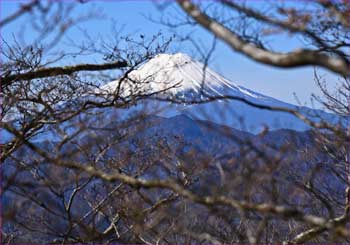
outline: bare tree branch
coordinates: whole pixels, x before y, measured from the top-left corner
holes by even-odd
[[[346,55],[340,50],[333,49],[317,34],[311,30],[307,28],[307,23],[296,23],[289,21],[284,21],[272,18],[250,8],[245,7],[238,4],[233,1],[227,0],[222,0],[223,4],[229,7],[256,19],[272,25],[276,26],[294,33],[300,33],[304,34],[309,37],[322,47],[323,49],[327,50],[331,50],[335,53],[339,55],[339,58],[343,58],[346,63],[348,63],[345,57]]]
[[[13,21],[24,14],[31,11],[34,7],[40,3],[40,1],[38,0],[32,0],[32,1],[26,4],[24,4],[14,13],[7,17],[1,21],[0,22],[0,27],[2,27],[9,23]]]
[[[309,215],[297,209],[265,203],[260,204],[250,203],[233,199],[225,196],[200,196],[185,188],[179,184],[171,180],[148,180],[136,178],[116,171],[113,173],[106,173],[103,171],[99,170],[92,166],[86,166],[81,164],[77,164],[73,162],[68,162],[50,157],[48,153],[36,146],[32,143],[23,139],[29,148],[47,160],[58,166],[66,167],[72,169],[79,169],[89,174],[90,176],[99,178],[109,182],[120,181],[125,184],[135,187],[152,188],[163,188],[171,190],[180,195],[193,201],[207,206],[218,205],[223,205],[228,206],[234,209],[259,212],[267,214],[274,214],[286,218],[291,218],[305,222],[311,225],[323,227],[334,227],[334,221],[330,223],[327,219],[312,215]],[[21,134],[15,129],[5,123],[4,128],[15,135],[16,137],[23,138]],[[348,209],[345,214],[345,215],[337,219],[341,222],[344,222]]]
[[[347,197],[346,198],[345,209],[343,215],[334,219],[329,220],[324,226],[316,227],[310,229],[300,233],[296,236],[290,241],[284,242],[284,244],[299,244],[306,243],[320,234],[328,230],[335,230],[338,226],[343,226],[349,221],[350,217],[350,207],[348,202]],[[347,196],[350,191],[348,187],[346,191],[346,196]]]
[[[346,75],[350,74],[350,63],[343,60],[345,59],[338,58],[312,50],[306,49],[302,49],[287,53],[281,53],[265,50],[267,49],[260,48],[244,40],[238,35],[231,30],[227,28],[222,24],[216,21],[200,10],[199,7],[188,0],[177,0],[179,6],[189,15],[194,19],[203,27],[225,42],[233,49],[241,53],[258,62],[274,66],[287,68],[304,66],[309,65],[313,65],[320,66],[341,75]]]
[[[9,85],[12,81],[17,80],[28,80],[49,77],[63,75],[70,75],[75,72],[84,71],[98,71],[111,69],[122,68],[129,66],[126,61],[118,61],[113,63],[97,64],[81,64],[72,66],[56,67],[43,68],[28,72],[18,74],[10,75],[0,78],[2,87]]]

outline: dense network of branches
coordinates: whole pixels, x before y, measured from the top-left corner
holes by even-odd
[[[172,88],[156,91],[148,90],[152,77],[130,79],[129,74],[157,54],[166,52],[172,40],[159,35],[148,37],[123,36],[117,30],[113,35],[117,39],[98,42],[84,32],[85,42],[63,46],[62,41],[68,30],[91,18],[103,18],[94,10],[83,16],[74,16],[74,9],[85,2],[46,2],[35,0],[21,5],[17,11],[0,20],[0,28],[7,28],[20,19],[28,17],[27,28],[36,32],[30,41],[21,40],[16,34],[11,40],[1,40],[1,122],[2,132],[1,159],[2,243],[142,243],[146,244],[223,243],[263,243],[350,242],[350,128],[348,124],[350,114],[349,49],[349,2],[318,1],[302,13],[295,7],[285,7],[271,1],[272,13],[260,11],[249,4],[229,1],[216,2],[202,8],[189,0],[178,1],[178,5],[186,14],[184,23],[164,23],[175,29],[182,24],[201,25],[235,50],[259,62],[280,67],[294,67],[310,65],[326,68],[340,76],[340,87],[333,93],[328,90],[326,81],[316,73],[315,79],[324,94],[316,100],[347,123],[338,123],[312,118],[296,110],[257,104],[240,97],[230,96],[211,96],[204,93],[202,97],[184,101],[181,97],[165,97],[163,92]],[[309,125],[310,130],[306,132],[264,130],[256,135],[200,121],[178,117],[175,124],[157,115],[157,103],[183,103],[192,104],[209,103],[216,100],[237,100],[259,109],[289,113]],[[283,32],[302,36],[309,47],[286,53],[280,53],[265,45],[261,36],[253,36],[250,31],[258,25],[270,35],[278,35]],[[191,120],[211,139],[209,143],[180,131],[174,133],[171,129],[179,124],[187,125],[183,120]],[[100,91],[101,83],[117,80],[117,87],[112,91]],[[70,60],[84,60],[87,54],[93,54],[93,61],[72,64]]]

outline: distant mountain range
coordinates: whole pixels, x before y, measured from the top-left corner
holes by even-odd
[[[122,95],[128,96],[133,91],[138,90],[155,93],[157,97],[168,98],[179,98],[184,101],[200,100],[206,96],[223,96],[228,95],[238,97],[257,104],[295,109],[316,121],[321,119],[330,122],[337,123],[345,119],[323,111],[289,104],[247,89],[230,81],[203,64],[182,53],[174,54],[160,54],[128,74],[128,78],[123,80],[122,84],[119,88],[119,80],[113,81],[97,89],[97,93],[103,94],[113,94],[116,89],[120,89]],[[150,100],[142,100],[128,108],[118,109],[112,108],[96,109],[106,117],[100,122],[108,124],[115,120],[119,120],[137,112],[168,118],[180,115],[188,117],[192,119],[214,123],[254,134],[258,133],[266,127],[270,130],[287,129],[302,131],[310,129],[303,121],[287,113],[259,109],[237,100],[217,100],[207,103],[200,104],[178,103]],[[50,126],[43,128],[41,133],[31,139],[35,141],[50,140],[57,141],[58,136],[48,130]],[[1,143],[5,143],[14,136],[2,129],[1,136]],[[75,122],[66,122],[62,127],[74,131],[69,125]],[[94,125],[100,127],[104,125]]]
[[[143,81],[145,90],[153,92],[166,90],[162,94],[169,97],[174,97],[189,101],[200,98],[204,95],[215,96],[223,96],[228,95],[243,98],[254,103],[271,106],[295,109],[312,118],[316,121],[322,119],[327,121],[338,122],[340,119],[331,114],[326,112],[305,107],[301,107],[283,102],[247,89],[225,78],[198,61],[183,53],[178,53],[174,54],[159,54],[139,68],[131,72],[128,76],[131,79],[123,81],[124,90],[127,94],[128,88],[133,87],[133,81]],[[152,104],[148,107],[164,108],[157,114],[162,116],[169,117],[180,114],[185,114],[192,118],[203,120],[208,120],[213,122],[249,132],[254,133],[261,131],[263,127],[267,126],[270,130],[283,129],[291,129],[299,131],[310,129],[305,123],[291,115],[283,112],[278,112],[258,109],[237,100],[221,100],[203,104],[190,105],[188,104],[176,104],[164,103]],[[101,88],[103,91],[112,92],[117,88],[120,80],[116,80],[109,83]]]

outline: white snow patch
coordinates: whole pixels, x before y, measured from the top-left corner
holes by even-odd
[[[202,63],[195,60],[186,54],[180,53],[174,54],[159,54],[149,61],[137,69],[133,71],[128,75],[130,79],[129,81],[124,81],[122,90],[125,92],[132,90],[133,85],[132,80],[141,82],[145,91],[154,92],[166,90],[164,93],[173,95],[190,91],[192,91],[199,94],[202,88],[207,93],[214,95],[231,95],[254,98],[259,98],[261,95],[251,92],[244,88],[226,79],[206,66]],[[119,79],[109,83],[100,88],[105,91],[112,92],[116,89],[119,83]]]

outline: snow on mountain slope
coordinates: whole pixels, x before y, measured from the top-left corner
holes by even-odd
[[[334,121],[334,115],[325,112],[304,107],[298,107],[255,92],[245,88],[227,79],[185,54],[179,53],[175,54],[159,54],[136,70],[132,71],[129,75],[131,81],[135,80],[144,82],[144,89],[151,92],[167,90],[161,93],[167,95],[185,97],[185,99],[198,98],[201,94],[201,90],[213,96],[218,95],[232,95],[244,98],[250,101],[261,104],[273,106],[292,108],[296,109],[306,114],[318,115],[322,118],[329,121]],[[266,126],[273,130],[284,128],[302,131],[308,129],[307,125],[293,116],[282,112],[274,112],[255,108],[241,102],[232,100],[223,100],[204,104],[192,105],[184,104],[180,105],[176,104],[163,103],[164,109],[158,115],[169,117],[179,114],[185,114],[195,119],[206,120],[255,133],[260,131],[262,127]],[[104,90],[112,93],[118,84],[118,80],[107,84],[100,89]],[[150,103],[148,107],[161,107],[161,106]],[[128,82],[124,82],[124,86],[130,88]]]
[[[141,81],[148,81],[144,83],[150,91],[159,91],[169,89],[164,93],[174,95],[176,94],[189,92],[199,93],[202,89],[210,94],[221,95],[222,89],[226,89],[233,93],[247,97],[258,98],[263,99],[263,96],[248,90],[226,79],[201,63],[182,53],[178,53],[176,54],[159,54],[138,69],[131,72],[129,76],[132,80]],[[118,86],[118,80],[109,83],[101,88],[105,90],[112,91]]]
[[[160,54],[129,74],[130,80],[123,81],[122,91],[126,96],[142,86],[142,91],[154,92],[163,91],[164,96],[178,96],[190,100],[194,98],[198,100],[198,96],[202,96],[201,89],[205,90],[205,94],[216,95],[232,95],[244,98],[255,103],[281,107],[294,108],[306,114],[318,114],[327,121],[337,122],[339,119],[335,115],[304,107],[298,107],[255,92],[245,88],[227,79],[185,54],[178,53],[176,54]],[[270,130],[279,129],[291,129],[301,131],[308,129],[307,125],[293,116],[285,113],[258,109],[241,102],[233,100],[222,100],[204,104],[173,104],[169,102],[165,102],[145,101],[125,110],[115,110],[115,108],[104,108],[105,123],[108,124],[116,118],[121,119],[126,118],[135,111],[140,111],[152,113],[157,110],[156,115],[170,118],[182,114],[186,115],[194,119],[205,120],[250,132],[255,133],[259,132],[264,126],[268,126]],[[109,83],[97,90],[96,93],[113,93],[118,88],[119,80]],[[2,129],[0,143],[8,142],[14,136]],[[54,139],[56,135],[45,132],[38,136],[39,140],[46,138]],[[69,122],[67,122],[62,126],[68,128]],[[115,111],[119,111],[117,115]],[[139,81],[136,83],[132,81]]]

